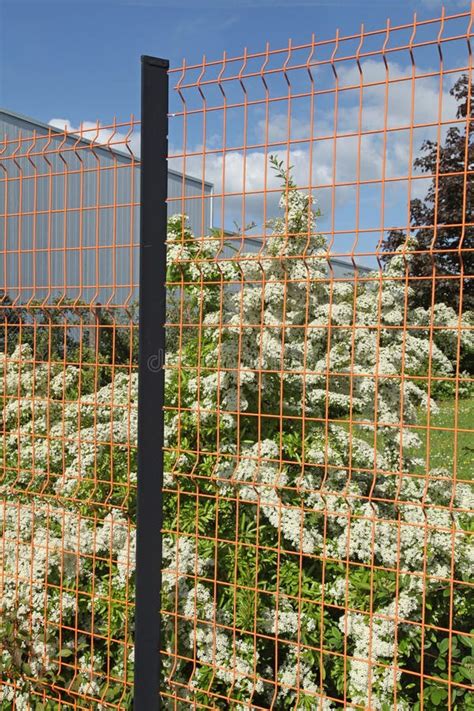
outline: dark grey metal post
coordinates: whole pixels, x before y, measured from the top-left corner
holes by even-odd
[[[161,539],[162,517],[163,431],[164,376],[163,368],[165,347],[164,325],[166,316],[165,293],[166,263],[168,94],[168,61],[143,55],[142,60],[141,131],[141,182],[139,348],[138,451],[137,537],[136,570],[135,667],[134,711],[154,711],[162,706],[159,695],[161,630],[160,607],[162,543]]]

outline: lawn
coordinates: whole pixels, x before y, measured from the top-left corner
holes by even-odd
[[[457,412],[457,423],[455,419],[455,400],[437,401],[439,412],[431,415],[428,428],[426,411],[420,412],[418,426],[411,429],[418,434],[422,442],[420,448],[408,450],[407,454],[422,457],[425,461],[429,460],[430,469],[444,468],[454,473],[455,446],[457,446],[456,458],[457,462],[456,474],[458,479],[473,480],[474,450],[474,398],[458,399]],[[373,434],[362,427],[353,424],[353,435],[362,439],[373,445]],[[383,444],[383,436],[379,438],[379,443]],[[425,471],[425,467],[419,467],[419,471]],[[429,447],[427,452],[428,441]]]
[[[468,480],[473,480],[474,450],[474,398],[457,400],[457,424],[455,420],[456,409],[454,400],[439,401],[439,413],[431,416],[429,428],[429,444],[430,468],[444,467],[454,472],[455,449],[457,445],[457,478]],[[423,443],[420,454],[427,459],[427,430],[421,428],[417,431]],[[420,419],[419,425],[426,427],[427,420],[426,413]]]

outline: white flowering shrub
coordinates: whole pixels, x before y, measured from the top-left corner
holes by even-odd
[[[437,303],[431,310],[410,308],[410,288],[405,280],[409,253],[398,253],[381,273],[375,271],[369,279],[333,279],[325,239],[317,233],[311,201],[276,164],[284,183],[280,205],[284,215],[275,221],[259,253],[222,260],[219,239],[194,239],[179,215],[169,221],[171,304],[167,378],[164,578],[163,582],[165,703],[167,692],[206,708],[353,709],[423,709],[473,708],[468,692],[471,611],[466,582],[473,568],[468,533],[472,491],[448,470],[429,469],[416,425],[420,415],[436,413],[431,384],[455,378],[457,354],[474,348],[469,313],[463,322],[449,306]]]
[[[429,468],[417,429],[418,417],[436,412],[432,384],[454,381],[457,357],[474,349],[468,313],[463,323],[448,305],[412,310],[405,279],[408,254],[396,254],[383,272],[368,279],[333,279],[324,238],[317,233],[311,202],[277,166],[283,180],[282,217],[274,221],[259,253],[222,260],[220,239],[194,239],[179,215],[169,219],[169,319],[167,358],[163,603],[164,708],[177,708],[166,692],[181,699],[179,707],[309,709],[414,709],[473,708],[468,692],[472,609],[467,582],[473,566],[468,533],[473,492],[449,471]],[[137,383],[128,366],[103,379],[94,366],[64,364],[68,358],[39,358],[18,329],[18,343],[1,357],[4,386],[2,404],[1,611],[0,709],[132,708],[135,442]],[[47,333],[43,345],[46,355],[51,349]]]
[[[132,695],[133,663],[132,620],[134,548],[132,488],[136,474],[134,449],[136,442],[136,376],[119,372],[103,387],[98,386],[98,368],[38,361],[29,344],[19,343],[12,353],[0,356],[0,365],[3,376],[2,436],[1,445],[2,469],[0,519],[1,579],[0,602],[0,709],[41,709],[76,708],[78,697],[87,708],[130,707]]]

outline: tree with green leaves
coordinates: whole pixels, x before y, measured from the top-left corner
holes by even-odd
[[[458,101],[457,117],[461,122],[449,128],[443,141],[425,140],[413,164],[415,169],[433,177],[424,199],[415,198],[411,202],[411,234],[399,229],[390,231],[383,245],[385,262],[401,247],[413,252],[407,267],[414,292],[412,305],[429,308],[433,302],[443,302],[463,311],[472,310],[474,303],[473,281],[468,278],[474,271],[474,183],[472,171],[474,167],[474,133],[472,125],[474,103],[473,86],[466,75],[462,75],[449,92]]]

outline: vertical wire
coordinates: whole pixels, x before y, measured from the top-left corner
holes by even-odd
[[[313,235],[312,225],[313,211],[312,207],[313,201],[313,151],[314,143],[313,139],[315,107],[314,78],[312,74],[311,67],[315,50],[315,36],[313,32],[311,43],[311,48],[306,60],[306,70],[308,75],[310,91],[309,92],[310,102],[308,168],[308,205],[307,216],[308,226],[305,245],[302,250],[301,258],[305,269],[306,282],[304,311],[305,315],[304,324],[309,324],[311,320],[310,311],[310,297],[312,286],[311,272],[307,261],[308,249],[311,253],[311,243]],[[305,337],[303,348],[302,373],[301,378],[302,382],[301,409],[302,407],[301,430],[302,449],[301,454],[301,473],[296,483],[297,492],[300,488],[301,483],[305,481],[306,467],[306,438],[307,434],[306,423],[306,390],[308,363],[308,339]],[[303,526],[301,526],[299,560],[297,614],[298,626],[296,644],[298,649],[301,645],[303,581]],[[301,695],[301,688],[304,684],[300,677],[300,665],[298,665],[296,682],[297,692],[295,706],[299,706]],[[321,590],[324,584],[323,579],[321,583]]]
[[[466,219],[468,204],[468,170],[472,169],[470,158],[472,122],[472,82],[473,76],[471,39],[474,22],[474,2],[472,2],[470,15],[466,33],[468,60],[464,157],[462,173],[463,188],[462,193],[462,222],[461,233],[457,250],[457,257],[459,268],[459,297],[456,340],[455,374],[453,458],[452,487],[449,508],[451,516],[451,537],[449,591],[449,603],[448,662],[447,666],[448,682],[448,707],[452,706],[452,685],[454,613],[454,586],[455,572],[454,568],[456,559],[455,548],[457,537],[455,533],[455,525],[453,513],[459,475],[458,470],[459,442],[459,417],[461,349],[461,339],[463,315],[464,263],[463,244],[466,237]]]
[[[334,289],[334,272],[330,258],[335,240],[336,228],[336,202],[339,194],[337,187],[338,128],[339,120],[339,75],[337,69],[337,55],[339,48],[339,29],[337,29],[333,49],[330,60],[330,64],[334,79],[334,103],[331,164],[332,169],[331,192],[331,234],[327,247],[328,276],[329,280],[328,311],[326,328],[327,332],[325,379],[325,387],[326,393],[324,419],[324,473],[321,484],[321,490],[323,498],[330,465],[328,444],[330,431],[329,400],[331,369],[331,357],[333,333],[332,328]],[[347,521],[347,550],[345,564],[345,607],[348,607],[349,563],[349,545],[351,530],[351,512],[346,499]],[[344,706],[347,702],[347,665],[348,661],[347,642],[347,616],[344,616],[343,676],[343,694]],[[323,654],[324,642],[323,632],[324,628],[324,588],[322,594],[320,625],[320,669],[324,669],[324,658]],[[328,511],[325,505],[324,541],[326,540]],[[351,470],[349,461],[348,474],[348,486],[351,480]],[[321,673],[321,696],[323,693],[323,677]],[[325,560],[323,560],[323,567],[325,575]]]
[[[184,222],[185,206],[185,187],[187,136],[187,106],[186,99],[181,88],[186,76],[186,62],[183,58],[180,76],[174,88],[181,102],[183,118],[182,123],[182,165],[181,202],[181,254],[185,248],[184,242],[185,226]],[[177,565],[174,595],[178,601],[179,590],[178,586],[179,580],[178,570],[180,549],[179,550],[181,515],[181,477],[177,471],[179,458],[175,455],[171,475],[175,477],[177,490],[176,496],[177,500],[176,532],[175,551]],[[183,271],[181,271],[179,294],[178,353],[182,354],[184,333],[185,288]],[[176,407],[178,421],[176,451],[178,455],[181,449],[182,376],[182,371],[178,368],[177,377],[177,402]],[[174,620],[174,643],[175,647],[171,666],[168,676],[172,684],[179,661],[178,654],[179,628],[178,612],[176,608],[173,612]]]
[[[263,426],[263,393],[264,389],[263,362],[265,311],[266,262],[262,262],[262,255],[268,240],[267,232],[268,226],[267,206],[268,176],[268,158],[270,119],[270,93],[266,75],[266,69],[269,63],[270,45],[267,40],[265,47],[265,52],[260,71],[260,79],[263,87],[264,123],[264,143],[263,154],[264,158],[262,206],[262,239],[256,258],[259,275],[257,283],[261,293],[258,320],[258,335],[259,343],[258,347],[257,374],[257,461],[261,459],[261,445]],[[262,515],[261,497],[256,495],[256,528],[255,539],[256,543],[255,576],[256,597],[253,622],[254,628],[254,650],[257,651],[258,608],[260,596],[259,573],[261,524],[260,523]],[[254,665],[254,672],[257,676],[256,659]],[[266,583],[263,579],[262,586]]]
[[[383,293],[385,285],[383,277],[383,268],[379,254],[379,249],[383,241],[385,221],[387,157],[387,134],[389,109],[390,75],[390,70],[387,58],[386,51],[390,37],[391,23],[388,18],[386,28],[386,33],[381,53],[384,64],[384,105],[383,128],[382,166],[381,179],[381,211],[380,238],[376,251],[378,271],[377,287],[378,291],[376,324],[382,324],[382,305]],[[378,461],[379,441],[378,435],[379,425],[379,389],[381,365],[381,329],[377,327],[376,336],[374,380],[374,412],[373,419],[374,439],[373,443],[374,453],[374,465],[372,486],[369,496],[372,497],[379,473]],[[398,609],[400,577],[401,529],[401,512],[398,508],[396,522],[397,537],[395,571],[395,603],[394,618],[398,617]],[[397,661],[398,645],[398,625],[395,623],[394,644],[394,658],[393,671],[394,707],[397,708],[397,682],[398,678],[397,671],[398,665]],[[383,476],[388,478],[392,475],[388,472],[384,472]]]

